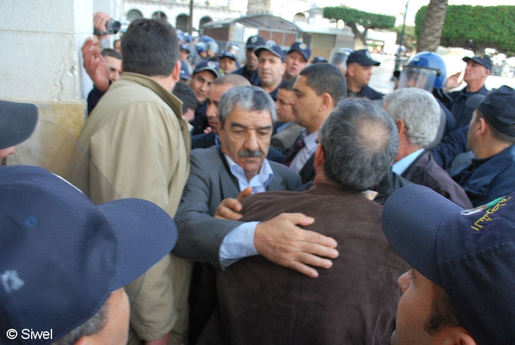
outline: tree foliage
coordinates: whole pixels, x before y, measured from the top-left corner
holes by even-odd
[[[489,6],[449,5],[447,11],[446,17],[441,39],[441,44],[447,46],[457,46],[466,48],[478,52],[482,51],[486,48],[495,48],[500,51],[510,54],[515,53],[515,41],[514,37],[515,29],[515,6]],[[423,6],[418,11],[415,18],[417,39],[420,35],[425,15],[427,11],[427,6]]]
[[[393,28],[395,24],[395,17],[386,15],[376,14],[346,7],[325,7],[323,10],[323,16],[326,18],[336,20],[342,20],[346,25],[350,27],[355,37],[360,39],[366,45],[366,37],[368,29],[386,29]],[[363,27],[362,32],[359,28],[359,26]]]

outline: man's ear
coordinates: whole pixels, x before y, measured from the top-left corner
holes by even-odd
[[[398,133],[399,135],[405,133],[407,130],[407,128],[405,124],[404,120],[399,120],[395,122],[398,129]]]
[[[432,345],[477,345],[477,343],[472,337],[468,331],[462,327],[456,327],[444,326],[436,332],[432,339]]]
[[[178,82],[180,78],[180,74],[181,64],[179,60],[176,63],[172,72],[172,75],[174,83],[176,83]]]
[[[332,109],[337,105],[335,105],[332,97],[328,92],[324,92],[321,96],[320,94],[321,100],[320,106],[323,108],[319,110],[321,110],[325,112],[327,110]]]
[[[479,117],[477,121],[478,123],[476,130],[478,134],[482,135],[488,130],[490,130],[490,125],[483,117]]]
[[[314,163],[315,168],[323,168],[323,167],[325,163],[325,153],[323,148],[322,145],[318,145],[318,147],[316,151],[315,150]]]

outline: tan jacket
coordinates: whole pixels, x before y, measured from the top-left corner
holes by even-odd
[[[187,124],[182,118],[181,101],[151,78],[139,74],[125,72],[119,81],[112,84],[107,93],[103,96],[86,122],[78,142],[93,162],[85,169],[83,164],[76,165],[77,171],[69,178],[96,202],[104,202],[119,198],[135,197],[149,200],[159,205],[173,217],[177,209],[189,172],[190,139]],[[187,332],[187,300],[190,276],[190,262],[171,254],[161,260],[135,281],[125,287],[131,301],[131,329],[141,340],[150,340],[157,339],[173,329],[173,337],[182,338]]]

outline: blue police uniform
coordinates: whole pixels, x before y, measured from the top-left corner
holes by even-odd
[[[205,102],[199,104],[195,110],[195,117],[190,123],[193,127],[191,134],[202,134],[204,130],[204,129],[208,127],[208,123],[207,119],[206,114],[208,103],[207,99]]]
[[[489,91],[483,86],[479,91],[475,92],[468,92],[465,88],[459,91],[455,91],[448,94],[452,101],[450,109],[456,120],[456,128],[467,126],[470,122],[474,109],[474,108],[467,106],[466,103],[467,99],[473,95],[478,94],[484,95]]]
[[[459,184],[463,187],[474,206],[482,205],[496,198],[509,194],[515,190],[515,145],[512,145],[494,156],[483,159],[473,159],[472,164],[457,173],[453,178]]]
[[[358,97],[365,97],[371,100],[374,100],[383,99],[384,95],[384,94],[377,91],[373,89],[367,85],[362,88],[358,93],[355,93],[350,90],[348,90],[348,95],[349,97],[353,96]]]
[[[257,69],[252,71],[247,69],[247,65],[244,65],[244,66],[240,68],[233,72],[231,73],[241,75],[247,79],[251,84],[252,85],[259,86],[260,81],[257,73]]]

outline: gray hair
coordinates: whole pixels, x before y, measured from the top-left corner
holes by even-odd
[[[380,106],[365,98],[351,98],[340,102],[326,120],[321,129],[320,133],[321,145],[324,151],[325,160],[324,171],[328,178],[344,187],[357,191],[363,191],[378,184],[390,168],[397,153],[398,147],[398,136],[396,127],[392,119]]]
[[[226,91],[219,100],[218,108],[219,106],[219,120],[222,128],[228,116],[235,106],[237,106],[245,110],[252,111],[257,111],[268,110],[272,119],[272,123],[276,121],[276,110],[274,102],[270,95],[260,88],[255,86],[237,86]]]
[[[417,88],[401,88],[385,96],[384,102],[385,104],[385,109],[395,121],[403,120],[406,126],[408,138],[411,144],[426,148],[433,142],[437,134],[440,124],[442,114],[440,106],[432,94],[423,89]]]
[[[52,343],[52,345],[72,345],[76,343],[82,336],[89,336],[98,333],[103,330],[107,322],[108,305],[107,300],[102,307],[89,319],[66,334]]]

